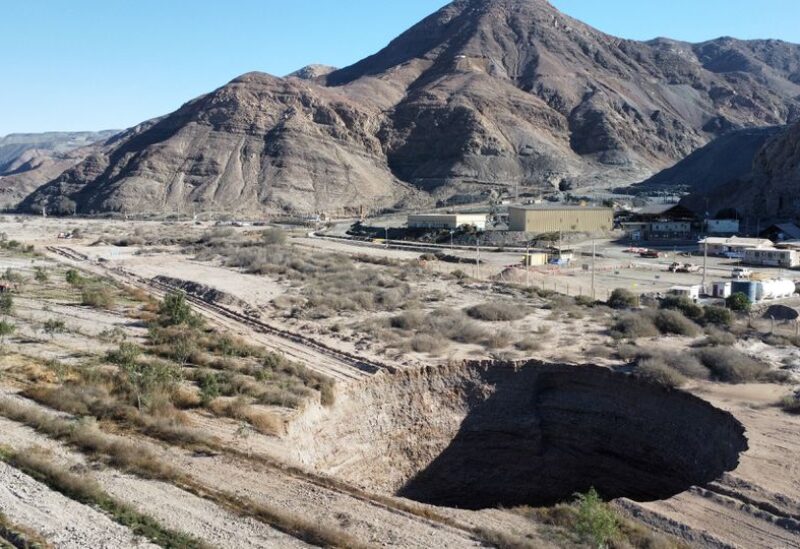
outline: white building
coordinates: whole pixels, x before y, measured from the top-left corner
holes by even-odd
[[[749,248],[744,251],[743,262],[751,265],[768,266],[786,268],[792,268],[800,266],[800,254],[797,250],[793,249],[761,248]]]
[[[456,229],[463,226],[473,226],[480,230],[486,230],[488,214],[415,214],[408,216],[407,225],[410,228],[441,229]]]
[[[699,241],[699,252],[704,252],[705,246],[708,245],[708,254],[722,256],[729,252],[740,254],[744,254],[745,250],[750,249],[774,249],[774,244],[769,239],[749,238],[742,238],[734,236],[729,238],[723,237],[708,237]]]

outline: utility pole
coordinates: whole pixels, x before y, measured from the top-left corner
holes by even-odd
[[[480,279],[480,243],[479,241],[480,237],[476,235],[476,263],[475,267],[476,277],[478,279]]]
[[[592,250],[591,273],[591,292],[592,300],[596,300],[595,274],[596,250],[596,240],[592,238]]]
[[[708,230],[708,219],[709,215],[708,208],[708,199],[706,199],[706,206],[704,226],[704,253],[703,268],[702,287],[702,291],[704,295],[706,294],[707,272],[708,246],[708,241],[709,237]]]
[[[525,284],[526,288],[530,286],[530,262],[531,264],[530,255],[530,244],[529,240],[526,244],[526,255],[524,261],[526,275]]]

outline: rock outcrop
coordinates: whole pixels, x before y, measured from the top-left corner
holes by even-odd
[[[746,221],[749,227],[764,226],[771,221],[790,219],[797,219],[800,215],[800,122],[783,129],[766,142],[757,152],[753,158],[750,170],[721,184],[708,188],[699,188],[683,199],[682,204],[699,212],[705,210],[705,204],[711,204],[711,216],[722,210],[735,210],[738,216]],[[750,154],[745,148],[741,154]]]
[[[800,46],[773,40],[746,41],[724,38],[696,45],[664,39],[641,42],[612,37],[558,12],[544,0],[456,0],[408,30],[375,55],[339,71],[307,70],[285,79],[252,73],[187,104],[146,131],[57,179],[25,202],[24,209],[46,206],[65,197],[77,204],[79,211],[182,212],[201,210],[308,213],[380,208],[423,197],[445,198],[455,193],[485,192],[487,185],[545,189],[565,183],[618,185],[640,180],[688,155],[706,142],[735,128],[784,124],[800,117]]]

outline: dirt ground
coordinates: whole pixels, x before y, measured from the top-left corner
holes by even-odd
[[[492,254],[479,279],[456,280],[452,272],[465,266],[420,264],[420,253],[321,240],[298,233],[288,243],[307,253],[334,253],[353,258],[358,268],[384,268],[358,258],[391,259],[414,274],[409,280],[420,299],[413,308],[427,315],[494,302],[524,303],[524,314],[512,320],[475,322],[501,343],[491,345],[451,340],[435,351],[413,350],[402,337],[390,344],[391,322],[405,310],[335,311],[320,319],[288,313],[305,297],[303,284],[277,276],[248,273],[217,260],[202,260],[171,239],[199,237],[213,228],[208,225],[0,217],[0,232],[35,247],[36,257],[0,251],[0,274],[10,268],[28,279],[15,302],[15,330],[0,356],[0,395],[54,414],[48,407],[16,395],[34,383],[55,383],[59,374],[46,367],[52,360],[75,366],[98,361],[119,343],[108,334],[123,333],[127,341],[146,344],[148,327],[135,315],[137,304],[121,297],[110,311],[80,305],[80,295],[61,282],[45,288],[32,280],[37,266],[47,270],[51,280],[62,280],[67,269],[138,287],[158,299],[165,289],[147,282],[159,276],[193,282],[238,299],[234,305],[194,304],[210,325],[295,361],[332,380],[339,405],[388,376],[457,364],[466,360],[508,361],[532,358],[563,364],[593,364],[623,368],[608,328],[613,312],[603,307],[578,307],[555,296],[542,297],[505,284],[493,275],[509,276],[516,254]],[[346,534],[365,546],[420,547],[504,546],[481,528],[502,533],[531,547],[573,546],[549,526],[507,509],[467,510],[431,507],[344,481],[349,475],[317,467],[298,447],[292,428],[320,425],[337,411],[316,405],[299,408],[264,407],[285,421],[285,433],[265,435],[235,419],[200,410],[186,412],[188,423],[218,441],[212,452],[163,441],[109,422],[100,425],[112,435],[135,440],[187,475],[181,482],[149,479],[97,460],[64,442],[6,417],[0,417],[0,445],[21,449],[35,447],[47,449],[55,463],[89,473],[110,495],[148,514],[167,528],[188,533],[218,547],[295,547],[315,544],[275,521],[245,513],[229,502],[235,499],[273,508]],[[682,389],[733,415],[744,426],[749,449],[741,455],[738,467],[714,481],[660,501],[640,502],[622,498],[613,507],[657,532],[694,547],[799,547],[800,543],[800,417],[785,413],[776,404],[796,387],[800,353],[795,346],[738,341],[735,348],[791,375],[788,383],[748,383],[736,385],[692,380]],[[68,498],[6,463],[0,462],[0,510],[10,521],[34,530],[56,547],[108,547],[149,546],[148,542],[102,513]],[[601,259],[604,272],[597,279],[601,293],[622,286],[642,291],[693,281],[696,275],[662,275],[662,265],[637,262],[615,271],[624,259],[618,250]],[[532,285],[575,295],[587,293],[587,274],[582,269],[564,274],[531,273]],[[691,352],[699,339],[662,335],[640,341],[636,345]],[[144,238],[155,233],[165,240],[161,244],[117,246],[108,243],[137,233]],[[45,333],[46,320],[62,319],[66,328],[58,333]],[[56,234],[79,227],[83,237],[65,242]],[[713,274],[723,277],[729,266],[715,260]],[[356,457],[336,462],[341,471],[356,465]],[[792,335],[792,325],[775,327],[776,333]],[[381,418],[375,417],[367,427],[381,429]],[[536,344],[526,347],[520,343],[533,339]],[[72,249],[78,256],[57,252]]]

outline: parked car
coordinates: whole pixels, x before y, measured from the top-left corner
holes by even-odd
[[[661,253],[655,250],[648,250],[644,251],[639,254],[641,258],[659,258],[661,257]]]
[[[731,251],[727,251],[722,254],[725,258],[732,259],[744,259],[744,254],[743,252]]]

